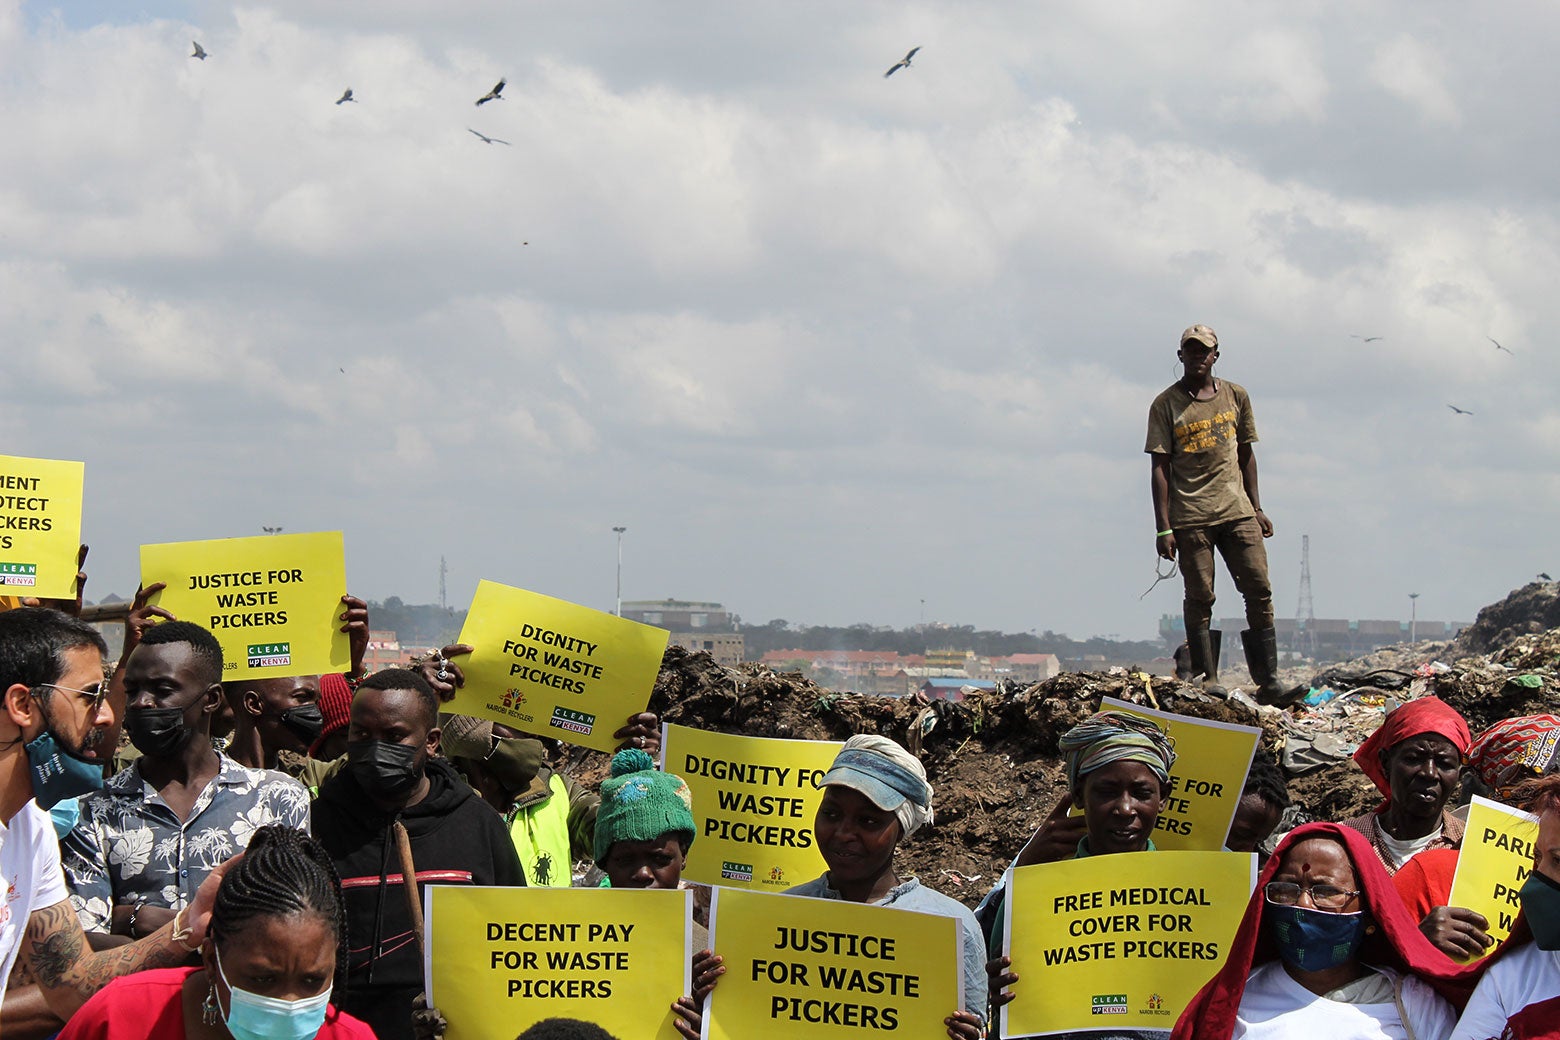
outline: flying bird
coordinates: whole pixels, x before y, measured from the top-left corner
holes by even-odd
[[[339,105],[346,102],[350,102],[357,103],[353,95],[353,90],[349,86],[343,93],[340,98],[338,98],[334,104]]]
[[[1486,337],[1495,346],[1497,350],[1506,352],[1509,355],[1515,356],[1513,352],[1506,348],[1492,337]]]
[[[478,106],[492,100],[502,99],[501,93],[506,84],[506,79],[500,79],[494,87],[486,94],[474,102]]]
[[[468,127],[468,131],[472,133],[479,138],[486,144],[491,144],[496,143],[506,145],[512,144],[505,140],[493,138],[483,134],[473,129]]]
[[[1454,405],[1448,404],[1447,407],[1451,409],[1455,413],[1461,415],[1472,415],[1475,414],[1468,410],[1462,409]]]
[[[194,50],[190,57],[202,60],[204,60],[208,57],[208,53],[198,41],[192,41]]]
[[[912,60],[917,53],[921,48],[918,46],[911,49],[902,59],[897,62],[884,74],[884,78],[888,78],[902,68],[911,68]]]
[[[1363,337],[1356,334],[1351,334],[1351,338],[1354,338],[1366,343],[1380,340],[1385,337],[1380,336],[1365,336]]]

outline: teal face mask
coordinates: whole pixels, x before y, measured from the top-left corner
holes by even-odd
[[[229,1007],[224,1016],[225,1024],[235,1040],[312,1040],[323,1026],[332,987],[315,996],[292,1001],[258,995],[235,987],[227,980],[215,947],[213,951],[219,975],[229,991]]]
[[[104,785],[103,764],[77,757],[68,752],[49,730],[45,729],[39,736],[25,744],[31,775],[33,793],[39,807],[47,811],[59,802],[102,789]]]
[[[1560,950],[1560,884],[1535,870],[1520,889],[1520,900],[1524,916],[1533,934],[1536,946],[1541,950],[1548,951]]]

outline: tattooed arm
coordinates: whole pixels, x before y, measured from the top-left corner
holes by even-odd
[[[149,936],[131,944],[93,952],[68,899],[30,913],[19,951],[35,974],[50,1009],[66,1020],[92,995],[117,976],[148,969],[175,966],[188,962],[204,939],[218,887],[225,872],[240,857],[235,857],[218,866],[202,884],[188,910]],[[175,938],[175,924],[184,924],[190,931]]]

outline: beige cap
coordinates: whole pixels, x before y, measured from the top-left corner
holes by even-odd
[[[1203,324],[1196,324],[1187,328],[1181,335],[1180,342],[1182,346],[1191,339],[1202,343],[1210,348],[1217,349],[1218,345],[1218,338],[1213,329]]]

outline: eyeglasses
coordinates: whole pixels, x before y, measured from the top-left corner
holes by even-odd
[[[1323,884],[1302,885],[1290,882],[1272,881],[1265,886],[1264,892],[1267,900],[1278,905],[1290,906],[1298,903],[1302,892],[1309,892],[1313,903],[1319,910],[1342,911],[1353,898],[1362,894],[1357,890],[1344,890],[1331,885]]]
[[[94,684],[94,688],[85,690],[66,687],[55,683],[43,684],[34,690],[47,688],[60,690],[79,695],[94,713],[98,711],[106,700],[109,694],[109,685],[106,681]]]

